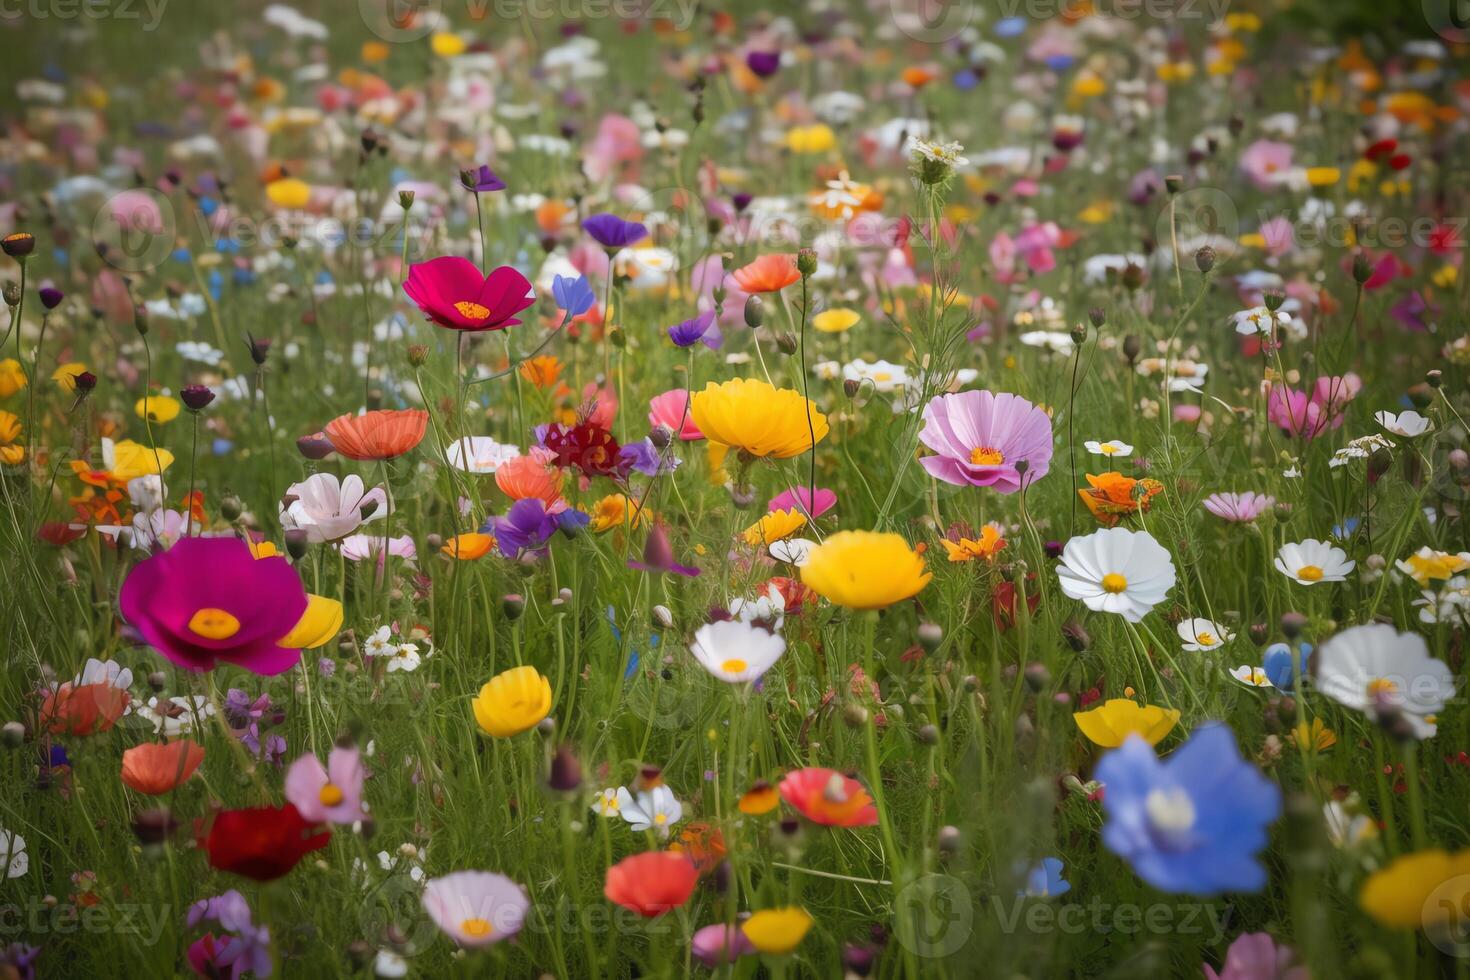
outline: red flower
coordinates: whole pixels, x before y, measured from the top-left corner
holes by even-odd
[[[39,726],[50,734],[84,736],[110,730],[125,711],[130,699],[127,691],[107,683],[98,683],[74,686],[69,681],[44,695],[40,713]]]
[[[270,881],[284,876],[308,853],[326,847],[331,832],[310,825],[290,803],[279,808],[265,807],[222,811],[215,817],[203,842],[212,867],[259,881]]]
[[[779,785],[779,793],[785,801],[812,822],[827,826],[852,827],[874,825],[878,823],[877,809],[868,793],[861,783],[834,770],[820,767],[807,767],[788,774]]]
[[[392,459],[411,451],[418,446],[427,431],[428,415],[426,410],[409,409],[405,410],[374,410],[361,415],[345,414],[328,423],[322,433],[340,455],[359,461]]]
[[[650,919],[683,905],[691,895],[698,878],[695,866],[684,854],[670,851],[648,851],[626,858],[607,869],[604,894],[610,901]]]
[[[621,447],[607,429],[591,421],[583,421],[572,427],[554,423],[548,427],[543,442],[545,448],[556,454],[555,465],[562,467],[575,467],[588,477],[612,475],[617,472]]]
[[[1002,581],[996,585],[992,595],[992,607],[994,620],[998,631],[1005,632],[1016,624],[1016,591],[1014,583],[1009,581]],[[1029,612],[1034,613],[1040,601],[1040,592],[1028,588],[1026,600]],[[1031,580],[1034,576],[1028,574],[1027,579]]]

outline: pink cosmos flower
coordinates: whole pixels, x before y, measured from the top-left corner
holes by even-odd
[[[688,441],[703,439],[703,434],[695,423],[689,411],[689,394],[686,389],[677,388],[656,396],[650,400],[649,422],[651,426],[664,425],[677,434],[681,440]]]
[[[1254,521],[1276,504],[1275,498],[1264,494],[1249,491],[1244,493],[1225,492],[1212,494],[1203,501],[1204,508],[1210,513],[1224,520],[1239,523],[1246,523]]]
[[[1276,175],[1289,169],[1292,163],[1294,149],[1290,144],[1261,139],[1252,143],[1242,152],[1239,162],[1240,169],[1255,185],[1258,189],[1269,189],[1277,185]]]
[[[284,795],[309,823],[351,824],[363,818],[362,792],[365,775],[360,753],[357,748],[332,748],[325,768],[315,755],[304,755],[293,762],[285,778]]]
[[[1278,946],[1268,933],[1260,932],[1243,934],[1229,946],[1222,972],[1216,972],[1210,965],[1203,965],[1205,980],[1309,980],[1311,975],[1308,967],[1291,964],[1296,958],[1295,950],[1284,944]]]
[[[937,454],[920,459],[921,464],[934,478],[956,485],[989,486],[1002,493],[1012,493],[1046,475],[1053,452],[1051,420],[1043,410],[1015,394],[973,390],[936,396],[925,406],[920,440]]]
[[[508,877],[494,872],[465,870],[427,881],[422,900],[424,907],[437,926],[459,945],[467,947],[486,946],[514,936],[521,930],[530,902],[523,888]]]
[[[471,261],[458,256],[442,256],[423,263],[411,264],[404,290],[430,321],[447,328],[472,332],[503,329],[522,323],[515,315],[533,304],[535,297],[530,283],[520,272],[508,266],[498,267],[485,277]]]
[[[819,517],[831,510],[836,505],[837,499],[835,492],[824,488],[816,488],[814,498],[810,487],[800,486],[785,491],[772,498],[768,507],[768,511],[789,510],[796,510],[813,518]]]
[[[1345,407],[1361,389],[1361,379],[1353,372],[1344,376],[1319,377],[1310,395],[1299,390],[1277,385],[1272,388],[1268,401],[1268,419],[1291,436],[1312,439],[1341,427]]]

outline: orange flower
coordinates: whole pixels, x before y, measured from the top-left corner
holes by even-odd
[[[122,756],[121,778],[125,785],[138,792],[148,795],[161,795],[169,792],[190,779],[204,759],[205,749],[188,738],[166,744],[145,743],[126,750]]]
[[[779,806],[780,798],[775,788],[764,780],[759,780],[738,800],[738,809],[743,813],[749,815],[764,815]]]
[[[763,255],[747,265],[735,270],[731,274],[740,289],[747,293],[759,293],[776,292],[797,281],[800,277],[796,264],[795,256],[790,254]]]
[[[553,466],[533,449],[530,454],[513,458],[502,464],[495,472],[496,486],[513,500],[533,498],[540,499],[549,507],[560,501],[563,476],[561,469]]]
[[[553,234],[561,228],[570,210],[564,202],[556,200],[548,200],[536,208],[535,219],[540,230],[548,234]]]
[[[902,81],[913,89],[921,89],[938,77],[938,73],[932,69],[920,66],[912,66],[905,69],[901,74]]]
[[[479,533],[467,533],[456,535],[445,542],[441,549],[442,553],[452,558],[463,560],[475,560],[482,557],[495,547],[496,541],[492,535]]]
[[[1135,480],[1114,471],[1097,476],[1087,474],[1086,478],[1092,489],[1081,489],[1077,492],[1089,510],[1104,527],[1116,526],[1123,516],[1140,510],[1147,511],[1151,505],[1152,498],[1164,490],[1163,484],[1153,479]]]
[[[788,774],[779,785],[780,796],[805,817],[815,823],[827,826],[851,827],[875,825],[878,821],[877,810],[871,798],[862,784],[834,770],[820,767],[808,767]]]
[[[693,822],[680,832],[678,841],[671,845],[671,850],[685,855],[694,865],[698,875],[703,876],[715,870],[723,860],[727,852],[723,836],[718,829],[706,822]]]
[[[323,434],[340,455],[357,460],[384,460],[400,456],[416,448],[426,434],[429,414],[423,410],[410,409],[406,410],[376,410],[360,415],[343,414],[324,427]]]
[[[74,686],[68,681],[44,696],[39,719],[39,727],[54,735],[69,735],[82,736],[110,730],[125,711],[129,702],[129,692],[108,683],[98,683]]]
[[[965,562],[977,558],[981,558],[987,561],[993,561],[997,553],[1006,547],[1006,542],[995,523],[983,526],[979,540],[961,536],[958,540],[941,539],[940,543],[945,547],[950,562]]]
[[[549,389],[556,385],[560,377],[563,366],[557,357],[550,355],[542,355],[523,362],[520,367],[520,374],[529,382],[539,389]]]
[[[699,878],[694,865],[685,855],[670,851],[646,851],[626,858],[606,870],[604,894],[609,900],[642,916],[652,918],[681,906],[689,899]]]

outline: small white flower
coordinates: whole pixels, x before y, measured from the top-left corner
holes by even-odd
[[[408,971],[408,962],[403,956],[386,949],[382,949],[377,952],[374,962],[374,972],[377,977],[395,980],[406,976]]]
[[[619,815],[621,808],[619,796],[623,791],[619,788],[610,787],[604,789],[595,797],[591,807],[594,813],[602,817],[611,817]]]
[[[5,878],[18,878],[23,876],[28,872],[29,864],[26,841],[23,837],[8,830],[0,829],[0,853],[3,853],[7,862]]]
[[[942,142],[932,141],[911,135],[907,148],[908,152],[917,158],[954,167],[965,166],[970,161],[962,155],[964,148],[960,143],[954,141]]]
[[[1274,684],[1268,678],[1263,668],[1249,665],[1243,665],[1229,670],[1229,674],[1237,681],[1248,687],[1259,688],[1274,688]]]
[[[702,626],[695,634],[690,650],[701,665],[714,677],[728,683],[742,683],[755,680],[765,673],[785,653],[786,643],[782,637],[744,619],[713,622]]]
[[[364,643],[364,655],[370,657],[391,656],[396,653],[397,648],[391,641],[391,630],[389,626],[385,625],[378,628]]]
[[[138,716],[153,725],[155,733],[161,733],[170,737],[191,734],[216,712],[206,696],[195,695],[191,696],[177,696],[163,701],[156,697],[150,698],[146,705],[138,709]]]
[[[1110,440],[1103,442],[1093,440],[1085,442],[1085,448],[1092,454],[1110,457],[1119,457],[1126,458],[1132,454],[1134,447],[1119,440]]]
[[[1258,306],[1231,315],[1237,333],[1244,335],[1260,334],[1269,335],[1275,325],[1284,328],[1291,324],[1291,315],[1282,309],[1274,313],[1264,306]]]
[[[624,820],[628,822],[633,831],[639,832],[654,828],[661,836],[667,836],[672,826],[682,818],[682,805],[667,786],[660,785],[649,791],[640,792],[636,798],[625,788],[619,788],[617,792],[618,809]]]
[[[1437,592],[1428,588],[1421,590],[1421,598],[1413,601],[1412,605],[1420,608],[1419,617],[1422,622],[1428,624],[1463,621],[1470,615],[1470,577],[1456,576],[1445,582],[1442,589]]]
[[[489,436],[470,436],[457,439],[444,451],[450,465],[462,471],[477,474],[493,474],[505,463],[521,454],[518,446],[501,444]]]
[[[812,551],[816,546],[815,542],[808,539],[798,538],[788,538],[771,544],[767,550],[773,559],[798,567],[804,566],[807,562]]]
[[[1392,449],[1394,444],[1384,436],[1376,434],[1371,434],[1350,441],[1347,445],[1336,451],[1329,461],[1329,466],[1335,468],[1345,465],[1355,459],[1366,459],[1376,451]]]
[[[1406,438],[1415,438],[1429,431],[1431,424],[1430,420],[1414,411],[1406,411],[1397,415],[1384,411],[1376,412],[1374,417],[1378,424],[1391,433]]]
[[[387,672],[411,672],[417,669],[421,664],[421,657],[417,645],[413,643],[401,643],[394,651],[387,663]]]
[[[1323,817],[1329,839],[1337,848],[1352,847],[1375,838],[1378,832],[1377,824],[1368,816],[1358,811],[1359,801],[1356,794],[1352,794],[1344,801],[1330,800],[1323,806]]]
[[[1346,577],[1356,566],[1356,562],[1347,558],[1343,550],[1326,542],[1315,539],[1308,539],[1298,543],[1287,543],[1279,549],[1274,565],[1281,573],[1303,585],[1312,585],[1322,582],[1335,582],[1344,581]]]
[[[1193,652],[1209,651],[1221,647],[1235,637],[1223,627],[1210,620],[1202,618],[1192,618],[1180,622],[1176,627],[1176,631],[1183,642],[1182,650]]]

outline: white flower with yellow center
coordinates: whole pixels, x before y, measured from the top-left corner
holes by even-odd
[[[706,624],[697,631],[690,648],[691,652],[703,667],[713,676],[728,683],[743,683],[757,679],[779,660],[786,648],[785,640],[779,635],[748,621],[737,619]]]
[[[1437,717],[1455,691],[1455,678],[1443,661],[1430,656],[1425,639],[1416,633],[1399,633],[1392,625],[1372,623],[1344,630],[1323,643],[1317,655],[1316,690],[1340,704],[1372,716],[1397,713],[1418,739],[1432,737],[1437,729]]]
[[[1249,665],[1243,665],[1229,670],[1229,674],[1237,681],[1248,687],[1259,688],[1274,688],[1274,684],[1270,680],[1263,668]]]
[[[1355,561],[1348,559],[1343,550],[1326,542],[1315,539],[1308,539],[1298,543],[1287,543],[1279,549],[1274,565],[1281,573],[1303,585],[1314,585],[1320,582],[1333,582],[1344,581],[1346,577],[1356,566]]]
[[[1139,622],[1155,605],[1162,602],[1176,581],[1176,573],[1170,554],[1149,533],[1116,527],[1073,538],[1067,542],[1057,572],[1063,592],[1070,597],[1082,601],[1089,609],[1119,614],[1128,622]]]
[[[610,787],[602,790],[594,799],[590,809],[600,817],[614,817],[619,815],[621,807],[619,800],[620,788]]]
[[[1202,618],[1193,618],[1179,622],[1175,630],[1183,642],[1182,650],[1193,652],[1208,651],[1219,648],[1234,638],[1234,634],[1229,633],[1225,628],[1210,620]]]
[[[617,810],[635,833],[653,829],[662,836],[667,836],[672,826],[682,818],[682,805],[667,786],[659,785],[650,790],[638,793],[636,799],[625,787],[617,790]]]
[[[1084,443],[1086,449],[1093,454],[1113,458],[1127,458],[1132,454],[1134,447],[1119,440],[1110,440],[1103,442],[1092,440]]]

